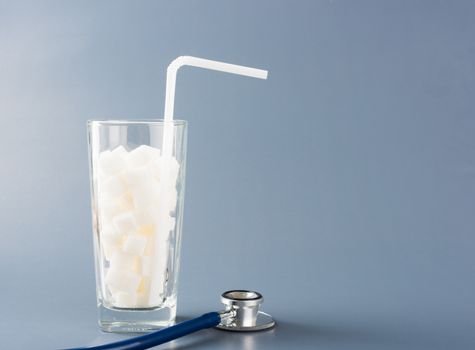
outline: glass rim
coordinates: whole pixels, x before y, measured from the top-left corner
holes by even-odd
[[[164,125],[165,121],[162,119],[157,118],[155,119],[142,118],[140,119],[91,119],[87,120],[87,125],[95,125],[93,124],[109,126],[118,125],[139,125],[143,124],[144,125],[151,124]],[[187,125],[187,121],[179,119],[173,119],[172,122],[174,126],[182,126]]]

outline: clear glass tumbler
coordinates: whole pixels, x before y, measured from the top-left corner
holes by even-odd
[[[97,299],[99,311],[99,324],[102,330],[110,332],[145,332],[173,324],[176,316],[176,296],[179,267],[185,176],[187,125],[185,121],[173,120],[174,139],[171,157],[161,154],[164,124],[163,120],[90,120],[88,124],[88,131],[92,209]]]

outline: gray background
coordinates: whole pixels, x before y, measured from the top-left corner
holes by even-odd
[[[160,347],[179,349],[471,349],[475,348],[475,263],[474,259],[475,137],[474,95],[475,89],[475,3],[471,1],[66,1],[21,2],[0,0],[0,147],[1,151],[0,338],[2,349],[46,349],[93,344],[124,338],[119,335],[99,333],[96,324],[94,278],[85,121],[90,118],[124,118],[161,116],[163,108],[166,66],[175,56],[187,54],[268,69],[268,82],[185,67],[178,76],[176,115],[189,121],[187,189],[178,312],[181,319],[219,308],[218,295],[228,288],[249,288],[261,291],[266,297],[265,309],[276,317],[279,326],[271,332],[250,335],[228,334],[212,330]]]

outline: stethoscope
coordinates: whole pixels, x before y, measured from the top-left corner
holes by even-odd
[[[263,301],[263,296],[258,292],[246,290],[231,290],[224,292],[221,296],[221,301],[225,306],[224,311],[207,313],[198,317],[149,334],[107,344],[90,347],[75,348],[70,350],[140,350],[145,349],[165,343],[200,330],[215,327],[222,330],[239,332],[258,331],[269,329],[275,326],[275,322],[270,315],[258,310]]]

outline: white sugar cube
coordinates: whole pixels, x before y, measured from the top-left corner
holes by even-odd
[[[116,147],[116,148],[112,150],[112,154],[114,155],[121,156],[123,158],[127,157],[128,152],[127,151],[122,145],[120,145]]]
[[[144,308],[154,306],[149,304],[150,281],[150,278],[147,277],[143,277],[138,290],[137,296],[137,300],[136,305],[140,308]]]
[[[125,169],[127,165],[126,158],[127,152],[123,146],[119,146],[112,151],[104,151],[100,153],[99,158],[99,167],[101,172],[106,176],[111,176],[116,174]]]
[[[152,260],[150,256],[142,256],[140,259],[141,265],[140,263],[141,269],[141,271],[140,272],[142,276],[150,276],[151,272],[151,267],[152,269],[151,263],[152,265]]]
[[[160,158],[161,156],[161,150],[157,148],[149,146],[148,147],[149,157],[149,161],[151,162],[155,160]]]
[[[161,237],[163,239],[168,239],[169,233],[175,228],[176,220],[173,216],[169,216],[165,218],[167,219],[161,220],[161,221],[157,223],[156,229],[156,233],[157,237]]]
[[[127,271],[131,272],[136,271],[139,260],[141,266],[141,262],[138,257],[134,255],[126,254],[122,252],[118,251],[114,251],[111,256],[110,263],[110,267],[121,271]]]
[[[128,293],[120,291],[112,294],[113,300],[113,304],[115,307],[124,308],[135,308],[137,303],[137,294],[135,293]]]
[[[166,283],[168,276],[168,259],[169,241],[163,237],[157,235],[155,246],[154,253],[152,257],[152,264],[150,293],[149,298],[149,302],[150,306],[154,306],[159,305],[166,288]]]
[[[126,287],[122,288],[125,291],[131,293],[135,293],[138,288],[139,284],[140,284],[141,276],[134,273],[127,273],[126,276],[125,281]]]
[[[112,220],[112,216],[113,216],[118,213],[118,211],[116,205],[116,201],[108,198],[103,198],[100,196],[98,196],[98,215],[101,221],[108,221]]]
[[[147,237],[141,235],[135,234],[131,235],[128,235],[124,243],[123,249],[127,254],[136,255],[141,255],[143,254],[148,241]]]
[[[155,180],[159,181],[160,179],[162,164],[162,159],[159,157],[155,157],[157,158],[152,159],[148,165],[149,168],[151,173]]]
[[[129,187],[132,191],[139,189],[147,188],[155,186],[157,182],[154,176],[154,170],[151,165],[145,165],[138,167],[130,168],[124,172],[124,177]]]
[[[123,273],[120,269],[109,268],[106,273],[105,280],[104,280],[106,284],[109,288],[111,290],[120,290],[123,283],[124,278]]]
[[[102,247],[102,251],[106,260],[110,260],[113,253],[121,249],[119,246],[111,245],[107,244],[103,244]]]
[[[161,180],[165,177],[167,177],[168,183],[174,186],[176,185],[176,183],[178,176],[180,168],[180,166],[176,158],[174,157],[162,157],[160,160],[160,165],[158,166],[160,170],[160,180]]]
[[[158,267],[157,271],[164,272],[160,274],[164,277],[164,281],[166,277],[166,272],[168,263],[169,243],[169,242],[168,238],[162,237],[157,237],[156,240],[156,250],[154,258],[153,256],[152,264],[156,264],[158,265],[152,267]]]
[[[145,293],[137,293],[136,307],[139,308],[149,308],[155,306],[149,304],[149,293],[147,292],[143,292]]]
[[[104,199],[114,199],[122,195],[126,192],[126,188],[121,180],[118,176],[111,176],[104,181],[100,181],[98,185],[99,191],[99,196]]]
[[[116,208],[120,211],[133,211],[134,207],[133,208],[133,203],[132,198],[130,194],[127,193],[117,198],[116,203]]]
[[[108,242],[104,240],[100,243],[102,243],[101,248],[102,246],[102,251],[106,260],[110,260],[112,255],[117,251],[120,251],[121,247],[118,245],[107,243]]]
[[[169,173],[172,183],[175,184],[177,180],[180,168],[180,166],[176,158],[172,157],[169,161],[170,168],[170,172]]]
[[[119,252],[121,249],[121,244],[124,237],[116,232],[115,232],[114,228],[109,225],[105,225],[100,232],[100,244],[104,253],[106,260],[110,261],[112,257],[115,252]]]
[[[167,230],[170,231],[174,230],[176,222],[176,221],[175,217],[170,216],[169,218],[168,216],[168,219],[166,223],[167,225]]]
[[[100,233],[101,235],[101,237],[113,237],[117,236],[116,233],[115,229],[113,226],[109,225],[102,225]]]
[[[156,292],[152,292],[152,289],[151,289],[148,297],[148,307],[156,307],[161,306],[164,300],[164,292],[163,288],[161,293]]]
[[[111,266],[107,271],[105,279],[105,282],[109,289],[123,292],[128,293],[136,293],[139,286],[141,280],[141,276],[132,272],[120,270]]]
[[[168,199],[169,211],[175,211],[177,203],[178,195],[176,188],[173,188],[168,191]]]
[[[153,237],[153,235],[155,231],[154,225],[143,225],[138,228],[137,233],[138,233],[145,236],[149,237]]]
[[[145,210],[146,208],[155,207],[160,203],[160,187],[157,182],[156,185],[152,185],[148,187],[135,190],[132,194],[132,197],[134,208],[138,210]]]
[[[134,211],[134,216],[135,214],[137,224],[140,226],[146,226],[155,225],[156,222],[158,217],[159,211],[159,209],[155,206],[149,206],[151,207],[141,208]]]
[[[144,251],[143,256],[148,256],[146,257],[153,256],[153,255],[155,248],[155,232],[153,232],[152,236],[148,241]]]
[[[150,278],[148,277],[142,277],[141,281],[137,290],[138,293],[144,293],[144,292],[148,293],[150,288]]]
[[[129,167],[137,167],[145,165],[155,158],[160,156],[160,150],[154,148],[147,145],[142,145],[132,150],[128,155],[127,160]]]
[[[137,225],[134,214],[131,212],[124,212],[113,217],[112,221],[114,226],[119,233],[126,233],[124,234],[133,233],[137,229]]]
[[[102,222],[108,223],[112,223],[113,217],[123,212],[130,211],[134,209],[131,197],[126,194],[125,195],[118,197],[114,199],[99,196],[98,207],[99,205],[99,217]]]

